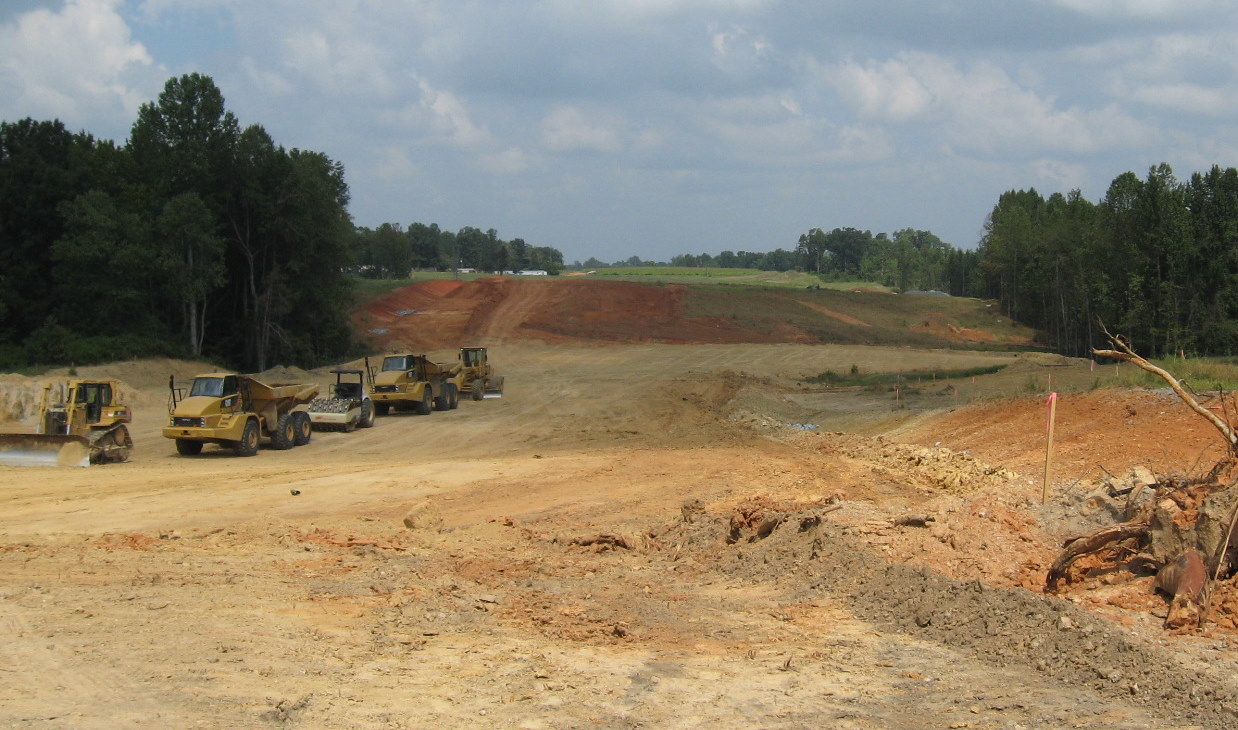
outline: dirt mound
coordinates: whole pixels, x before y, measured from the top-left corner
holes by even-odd
[[[317,376],[313,373],[298,367],[281,365],[272,367],[260,373],[252,374],[253,378],[268,385],[291,384],[313,382]]]
[[[1056,404],[1054,479],[1061,487],[1063,480],[1123,473],[1134,466],[1145,466],[1158,474],[1171,474],[1212,467],[1225,448],[1214,430],[1169,391],[1104,390],[1063,394]],[[962,407],[898,431],[898,439],[969,452],[989,463],[1004,465],[1014,471],[1035,474],[1043,471],[1045,441],[1046,405],[1043,397],[1039,396]]]

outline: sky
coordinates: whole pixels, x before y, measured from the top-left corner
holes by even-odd
[[[449,231],[470,225],[562,251],[566,260],[667,260],[675,254],[791,249],[810,228],[850,227],[888,233],[904,228],[927,229],[958,248],[974,248],[1001,192],[1033,187],[1045,195],[1079,189],[1088,200],[1101,200],[1114,176],[1168,162],[1182,180],[1213,165],[1238,166],[1238,3],[1221,0],[0,0],[0,120],[59,119],[71,129],[124,143],[141,104],[153,101],[171,77],[198,71],[213,78],[241,125],[260,124],[282,146],[322,152],[344,165],[356,225],[435,223]]]

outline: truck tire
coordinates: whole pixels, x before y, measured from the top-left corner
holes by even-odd
[[[456,409],[459,404],[459,387],[453,384],[448,386],[449,390],[450,399],[448,408],[452,410]]]
[[[292,414],[294,425],[295,434],[294,441],[294,446],[302,446],[308,444],[312,437],[312,422],[307,412],[297,411]]]
[[[433,397],[433,392],[431,388],[427,386],[424,391],[422,400],[418,401],[415,407],[415,412],[420,415],[427,415],[431,413]]]
[[[444,411],[449,409],[450,401],[450,396],[448,390],[450,386],[444,386],[438,396],[433,398],[432,403],[433,410],[440,411]]]
[[[233,447],[235,452],[239,456],[252,456],[257,454],[259,442],[259,432],[257,423],[254,419],[249,419],[243,431],[241,439],[235,443]]]
[[[361,413],[357,425],[361,428],[369,428],[374,425],[375,415],[375,407],[372,401],[367,400],[362,403]]]
[[[384,416],[388,415],[390,406],[386,403],[374,403],[375,414],[380,416]]]
[[[475,378],[471,385],[470,396],[473,401],[479,401],[484,398],[485,382],[483,378]]]
[[[177,454],[184,456],[191,456],[200,454],[203,448],[203,442],[189,439],[175,439]]]
[[[271,433],[271,443],[272,447],[278,450],[285,450],[290,449],[295,445],[296,429],[293,421],[292,414],[287,413],[280,416],[275,427]]]

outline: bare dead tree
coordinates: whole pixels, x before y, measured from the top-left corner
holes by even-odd
[[[1180,381],[1167,371],[1154,365],[1135,353],[1124,338],[1110,333],[1102,322],[1100,327],[1115,349],[1093,349],[1092,353],[1097,356],[1108,357],[1131,363],[1148,372],[1160,376],[1188,407],[1203,417],[1217,429],[1228,444],[1231,456],[1238,456],[1238,436],[1233,428],[1228,422],[1201,405],[1186,389]]]
[[[1161,566],[1158,576],[1158,587],[1174,596],[1166,626],[1201,625],[1210,610],[1213,589],[1220,578],[1225,555],[1238,520],[1238,503],[1234,504],[1224,538],[1211,557],[1212,571],[1207,571],[1204,564],[1206,558],[1190,547]],[[1189,408],[1207,420],[1220,434],[1228,447],[1226,455],[1212,470],[1205,480],[1224,490],[1232,490],[1238,483],[1238,477],[1225,486],[1218,476],[1238,463],[1238,435],[1228,419],[1229,413],[1226,408],[1223,418],[1204,407],[1179,379],[1135,353],[1125,338],[1110,333],[1101,322],[1100,327],[1109,340],[1112,349],[1093,349],[1092,354],[1131,363],[1161,378]],[[1153,527],[1152,511],[1160,500],[1159,496],[1146,504],[1136,518],[1068,542],[1064,550],[1048,571],[1046,589],[1053,592],[1059,589],[1071,564],[1081,556],[1096,553],[1113,543],[1134,538],[1140,543],[1146,542]],[[1156,485],[1158,494],[1167,494],[1190,485],[1171,481]]]

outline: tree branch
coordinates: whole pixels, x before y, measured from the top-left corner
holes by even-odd
[[[1238,436],[1226,421],[1202,406],[1198,402],[1173,375],[1161,368],[1157,367],[1133,352],[1123,339],[1110,333],[1102,323],[1102,330],[1116,350],[1092,349],[1092,353],[1097,356],[1109,357],[1131,363],[1162,378],[1187,406],[1210,422],[1221,434],[1229,446],[1231,452],[1238,455]]]

